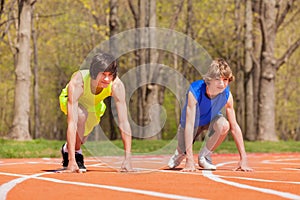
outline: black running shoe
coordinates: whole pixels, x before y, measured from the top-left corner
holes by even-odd
[[[87,171],[85,166],[84,165],[84,159],[83,155],[79,153],[75,153],[75,157],[77,164],[79,168],[79,171],[82,172],[86,172]]]
[[[69,161],[68,158],[68,153],[66,152],[64,152],[63,148],[65,144],[63,144],[61,149],[61,153],[63,158],[62,164],[63,168],[67,168],[68,166]]]

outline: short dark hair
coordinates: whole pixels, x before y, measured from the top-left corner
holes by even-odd
[[[111,54],[105,53],[97,53],[93,58],[91,63],[89,71],[90,71],[90,75],[92,79],[96,79],[99,73],[102,72],[111,72],[113,75],[113,80],[115,79],[117,75],[117,71],[118,65],[117,61]]]

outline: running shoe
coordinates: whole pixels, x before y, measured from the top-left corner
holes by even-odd
[[[212,164],[212,159],[210,155],[206,155],[208,156],[205,156],[206,161],[210,164]]]
[[[178,166],[179,164],[180,166],[180,164],[186,156],[186,154],[184,153],[179,153],[177,149],[176,149],[174,154],[170,159],[168,163],[168,167],[172,169]]]
[[[86,172],[87,171],[85,166],[84,163],[84,159],[83,155],[79,153],[75,153],[75,157],[77,164],[79,168],[79,171],[82,172]]]
[[[207,161],[205,157],[201,156],[203,157],[199,157],[198,160],[198,162],[199,166],[206,170],[216,170],[216,166],[212,164],[211,164]]]
[[[61,149],[62,159],[63,157],[62,165],[65,170],[68,166],[69,161],[68,158],[68,153],[66,152],[64,152],[63,148],[65,144],[63,144]]]

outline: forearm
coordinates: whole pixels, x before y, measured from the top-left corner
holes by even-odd
[[[67,136],[67,143],[69,159],[70,161],[73,160],[74,162],[75,158],[75,152],[76,136],[76,129],[77,131],[75,124],[76,123],[70,122],[68,123]]]
[[[192,161],[193,163],[193,147],[194,127],[196,111],[196,105],[197,101],[196,100],[191,92],[189,92],[188,97],[188,104],[186,110],[186,114],[185,133],[185,141],[186,149],[187,161]]]
[[[239,127],[232,129],[232,132],[235,143],[239,152],[240,158],[242,160],[247,158],[247,157],[244,144],[242,133]]]
[[[187,159],[192,160],[193,160],[193,143],[192,145],[193,141],[193,129],[190,127],[186,127],[185,130],[185,139],[186,153]]]
[[[131,150],[132,136],[131,129],[129,123],[122,123],[118,126],[120,126],[120,130],[123,143],[124,146],[125,156],[126,157],[131,155]]]
[[[69,161],[74,161],[75,159],[75,153],[76,137],[77,131],[78,113],[78,103],[76,102],[71,102],[69,99],[68,106],[68,116],[67,121],[68,125],[67,132],[67,145],[68,149]]]

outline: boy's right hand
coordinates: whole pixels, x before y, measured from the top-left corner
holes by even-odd
[[[69,161],[67,169],[60,171],[60,173],[82,173],[79,169],[78,165],[77,165],[76,161]]]

